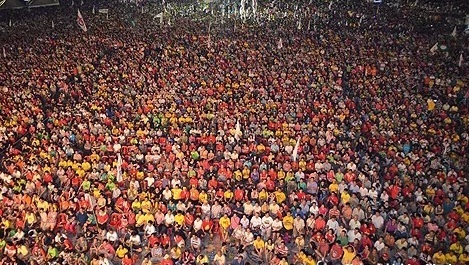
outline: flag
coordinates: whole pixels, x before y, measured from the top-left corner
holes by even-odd
[[[159,18],[160,20],[160,24],[163,24],[163,12],[162,12],[158,14],[154,17],[154,19]]]
[[[282,38],[280,38],[277,43],[277,47],[278,49],[282,49],[283,47],[283,42]]]
[[[417,6],[418,2],[418,0],[416,0],[414,3],[414,7]]]
[[[242,136],[241,127],[239,121],[239,119],[236,124],[234,135],[235,139],[239,141],[241,134]]]
[[[300,142],[300,136],[298,136],[295,147],[294,148],[292,155],[293,159],[293,161],[296,161],[298,154],[298,150]]]
[[[331,10],[333,3],[332,1],[331,1],[328,7],[329,10]]]
[[[308,25],[307,30],[310,31],[311,21],[310,19],[308,22]]]
[[[95,6],[93,4],[92,14],[95,14]]]
[[[52,19],[51,26],[53,30],[55,27],[54,21]]]
[[[72,6],[74,6],[74,0],[72,0],[71,5]]]
[[[455,38],[457,34],[457,27],[455,26],[451,34],[452,37]]]
[[[363,14],[360,18],[359,23],[360,26],[363,20],[364,16]]]
[[[462,67],[463,61],[463,55],[461,52],[459,59],[458,66],[461,67]]]
[[[432,48],[430,50],[431,53],[435,53],[438,49],[438,43],[439,42],[435,43],[434,47],[433,45]]]
[[[3,47],[3,57],[6,58],[7,57],[5,47]]]
[[[9,27],[12,27],[12,22],[10,18],[9,23]]]
[[[80,28],[85,32],[87,32],[87,28],[85,22],[79,9],[78,8],[77,18],[77,22]]]
[[[122,164],[122,158],[120,153],[117,154],[118,159],[117,164],[117,174],[116,178],[117,182],[122,182],[122,168],[121,170]]]
[[[83,0],[81,0],[80,6],[81,4],[81,7],[84,3]]]
[[[98,9],[98,13],[104,14],[108,14],[109,13],[109,9]]]

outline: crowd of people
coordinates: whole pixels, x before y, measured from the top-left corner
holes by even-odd
[[[92,3],[79,7],[89,31],[83,32],[75,23],[76,5],[11,12],[0,37],[3,54],[0,58],[0,264],[90,264],[95,265],[258,264],[467,264],[469,260],[469,225],[468,148],[469,102],[467,64],[460,55],[469,45],[460,25],[451,37],[458,8],[430,10],[432,4],[417,12],[414,4],[401,3],[399,7],[341,0],[331,4],[327,1],[275,1],[275,5],[258,1],[264,17],[242,21],[233,14],[194,10],[194,16],[159,17],[134,5],[109,1],[109,15],[94,13]]]

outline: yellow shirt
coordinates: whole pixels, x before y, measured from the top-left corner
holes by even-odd
[[[83,170],[88,171],[91,169],[91,165],[90,163],[85,161],[85,162],[82,163],[82,166]]]
[[[37,208],[39,209],[48,210],[49,208],[49,203],[46,201],[41,201],[43,202],[38,201],[37,204]]]
[[[126,253],[127,255],[128,251],[126,248],[118,248],[116,251],[117,258],[118,257],[122,259],[125,255]]]
[[[155,218],[154,215],[149,212],[150,213],[146,213],[145,215],[145,219],[147,222],[151,221],[155,222]]]
[[[137,214],[136,219],[136,225],[139,226],[143,225],[146,221],[145,215],[141,214]]]
[[[352,260],[355,258],[356,254],[356,252],[355,251],[349,252],[345,247],[344,249],[344,253],[342,259],[342,264],[351,264]]]
[[[152,203],[150,201],[146,200],[141,203],[141,207],[142,211],[146,213],[150,211],[152,207]]]
[[[459,256],[459,262],[463,264],[468,264],[469,262],[469,255],[468,255],[464,253],[460,255]]]
[[[349,196],[351,195],[345,192],[342,192],[341,195],[341,200],[344,205],[345,203],[349,202],[351,196]]]
[[[279,180],[286,178],[285,177],[286,173],[282,170],[280,170],[279,172],[278,170],[277,177]]]
[[[283,203],[286,199],[286,197],[285,193],[284,193],[280,191],[278,191],[274,192],[274,193],[276,200],[276,202],[279,204]]]
[[[265,242],[261,239],[256,239],[253,243],[254,248],[258,250],[260,250],[264,249],[265,245]]]
[[[436,263],[437,265],[444,264],[446,263],[446,259],[444,254],[443,253],[439,254],[440,253],[435,253],[432,258],[432,261]]]
[[[469,213],[467,212],[466,212],[462,214],[461,217],[462,220],[467,223],[468,221],[469,223]]]
[[[316,261],[312,258],[306,258],[304,262],[304,264],[309,265],[316,265]]]
[[[27,250],[26,246],[22,245],[21,246],[17,248],[17,254],[25,256],[29,253],[28,248]]]
[[[35,222],[36,220],[36,216],[32,213],[26,213],[25,216],[25,218],[28,224],[31,224]]]
[[[231,190],[228,190],[224,192],[224,198],[229,199],[231,199],[232,198],[234,194],[233,193]]]
[[[83,169],[79,167],[78,169],[77,167],[76,174],[81,178],[83,178],[85,174],[85,170],[83,170]]]
[[[206,202],[208,198],[208,197],[207,193],[203,192],[202,191],[199,195],[199,201],[202,202]]]
[[[221,217],[219,221],[219,225],[224,229],[227,230],[231,224],[231,222],[229,218],[224,216],[222,217]]]
[[[293,216],[290,215],[289,217],[288,215],[283,218],[283,224],[285,229],[288,230],[292,230],[293,228],[294,219]]]
[[[184,215],[183,215],[179,213],[174,216],[174,220],[178,225],[182,226],[184,222]]]
[[[446,262],[448,264],[455,264],[459,261],[458,260],[457,256],[450,253],[446,253],[448,254],[445,254]]]
[[[338,184],[336,183],[331,183],[329,186],[329,190],[330,192],[334,192],[337,193],[338,191]]]
[[[268,192],[266,191],[261,191],[259,194],[259,200],[263,201],[267,200],[268,196]]]
[[[173,199],[175,200],[179,200],[181,199],[181,195],[182,189],[178,188],[174,188],[173,190],[172,188]]]
[[[301,263],[306,263],[307,258],[306,254],[305,254],[302,252],[301,252],[297,254],[297,257],[300,262],[301,260]]]
[[[463,253],[464,249],[461,244],[457,245],[459,244],[453,243],[450,247],[449,249],[454,252],[455,252],[456,255],[459,255]]]
[[[132,203],[131,207],[133,207],[131,208],[137,211],[141,209],[141,202],[137,200],[136,200]]]

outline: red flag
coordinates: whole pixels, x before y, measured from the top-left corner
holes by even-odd
[[[79,9],[78,12],[77,22],[80,28],[85,32],[87,32],[87,28],[84,20],[80,11]]]

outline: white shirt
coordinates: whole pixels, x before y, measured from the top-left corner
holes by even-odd
[[[193,224],[193,227],[195,231],[197,231],[201,230],[202,226],[202,220],[200,219],[196,219]]]
[[[267,216],[262,217],[262,229],[266,230],[271,228],[273,222],[273,218],[269,215],[265,215]]]
[[[169,190],[164,189],[162,193],[165,200],[170,200],[172,198],[172,194],[171,190],[167,189]]]
[[[130,236],[129,241],[134,245],[139,245],[141,244],[141,240],[139,235],[137,234],[138,235],[134,235]]]
[[[171,184],[172,188],[175,188],[177,184],[180,188],[181,186],[181,181],[178,179],[174,178],[171,180]]]
[[[247,230],[244,234],[244,243],[248,244],[248,245],[252,244],[254,240],[254,236],[252,232],[248,231]]]
[[[301,218],[295,218],[293,224],[295,229],[299,231],[303,230],[305,227],[305,221]]]
[[[309,209],[309,211],[310,213],[315,215],[316,216],[318,215],[319,209],[317,205],[311,205]]]
[[[250,220],[247,218],[243,217],[240,221],[240,225],[241,224],[243,228],[248,228],[250,223]]]
[[[203,204],[202,204],[201,208],[203,215],[209,216],[211,212],[211,208],[210,204],[206,203],[205,203]]]
[[[222,254],[220,257],[217,253],[214,257],[214,260],[213,260],[215,264],[220,265],[225,265],[225,259],[226,261],[225,255]]]
[[[385,246],[384,242],[380,242],[379,240],[374,243],[374,247],[376,248],[379,253]]]
[[[244,203],[243,207],[244,209],[244,213],[247,215],[251,215],[253,213],[254,209],[253,205],[250,203]]]
[[[272,230],[276,232],[281,230],[283,228],[283,224],[281,220],[277,219],[275,219],[272,224]]]
[[[152,224],[147,224],[145,227],[145,234],[148,235],[152,235],[156,230],[155,226]]]
[[[361,224],[359,220],[351,219],[349,222],[349,226],[351,230],[353,230],[357,228],[360,228]]]
[[[309,229],[314,229],[315,227],[315,218],[312,216],[311,216],[307,219],[306,224]]]
[[[353,230],[350,230],[347,234],[349,243],[350,242],[354,242],[355,239],[361,240],[361,234],[359,233],[355,233],[355,231]]]
[[[339,223],[335,220],[329,219],[326,224],[329,228],[330,229],[331,229],[337,234],[339,227]]]
[[[258,228],[262,225],[262,221],[261,217],[257,216],[253,216],[251,219],[250,224],[251,222],[251,227],[254,229]]]
[[[106,239],[111,242],[114,242],[118,240],[118,234],[114,231],[108,231],[106,234]]]
[[[376,228],[377,229],[381,229],[384,224],[384,220],[382,216],[380,214],[379,216],[373,215],[371,218],[373,224]]]
[[[168,225],[172,225],[174,222],[174,215],[172,213],[168,212],[165,216],[165,223]]]

